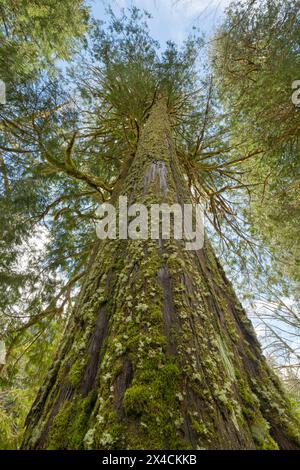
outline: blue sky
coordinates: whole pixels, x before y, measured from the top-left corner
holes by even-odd
[[[155,39],[159,40],[162,45],[166,40],[171,40],[179,44],[187,37],[193,26],[198,26],[208,36],[212,34],[221,19],[224,9],[230,2],[230,0],[91,0],[92,12],[96,18],[103,19],[105,14],[105,7],[110,5],[116,13],[122,9],[134,5],[151,13],[153,19],[148,23],[152,34]]]

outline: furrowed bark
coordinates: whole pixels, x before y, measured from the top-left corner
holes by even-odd
[[[293,417],[290,407],[279,382],[266,363],[251,324],[246,315],[207,240],[202,251],[186,251],[182,240],[109,240],[100,242],[91,262],[86,279],[67,331],[52,367],[27,419],[23,448],[34,449],[195,449],[299,449],[299,425]],[[128,203],[190,203],[190,193],[174,147],[166,103],[162,98],[154,104],[140,137],[137,151],[126,177],[120,186],[120,194],[128,195]]]

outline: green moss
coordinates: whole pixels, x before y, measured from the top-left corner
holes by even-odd
[[[269,432],[269,424],[262,418],[258,418],[256,422],[252,424],[251,429],[252,436],[258,448],[258,449],[265,450],[278,450],[278,446],[270,435]]]
[[[169,442],[170,448],[179,448],[179,441],[181,446],[185,445],[180,436],[180,429],[184,423],[179,411],[181,398],[179,385],[181,374],[177,365],[173,363],[168,363],[155,371],[150,369],[141,371],[135,381],[140,383],[133,383],[131,387],[126,390],[124,398],[124,408],[128,417],[139,417],[139,444],[129,436],[129,442],[130,448],[136,448],[131,446],[142,445],[147,446],[155,444],[161,448],[163,442]],[[148,447],[137,447],[140,448],[150,448]]]
[[[149,403],[150,395],[148,387],[143,385],[134,385],[127,389],[124,396],[124,406],[125,412],[129,415],[138,415],[142,414]]]
[[[61,407],[58,413],[55,417],[52,424],[47,441],[47,450],[64,449],[67,447],[68,435],[67,430],[70,418],[70,414],[72,407],[71,402],[66,401]]]
[[[29,441],[32,448],[35,448],[35,446],[41,436],[43,428],[44,428],[45,424],[45,422],[41,422],[35,427],[34,427],[33,431],[30,436]]]
[[[98,449],[112,450],[116,449],[125,448],[125,439],[126,433],[123,422],[121,423],[115,411],[107,411],[106,406],[101,406],[101,414],[97,415],[96,419],[96,423],[93,429],[92,427],[93,439],[93,448]]]
[[[221,338],[219,335],[216,335],[216,339],[218,347],[220,354],[220,356],[228,376],[232,381],[236,381],[235,370],[233,364],[232,364],[226,344]]]
[[[71,417],[67,433],[68,433],[68,448],[73,449],[82,449],[85,431],[87,427],[90,418],[90,414],[96,399],[96,392],[92,391],[87,397],[82,399],[77,405],[76,408],[73,405]]]
[[[242,378],[241,378],[237,380],[237,385],[239,393],[243,401],[243,403],[253,409],[253,408],[258,406],[259,405],[259,401],[255,394],[253,393],[249,387]]]
[[[68,374],[68,376],[69,380],[73,387],[76,387],[80,382],[82,375],[83,365],[77,360],[72,366]]]
[[[177,365],[172,363],[168,363],[163,367],[160,370],[158,374],[157,384],[160,388],[166,400],[174,399],[174,393],[177,389],[181,375],[179,369]]]
[[[192,423],[192,427],[197,433],[200,439],[200,441],[208,441],[211,435],[211,432],[205,424],[201,422],[198,422],[196,419],[192,418],[191,423]]]
[[[240,337],[239,336],[237,329],[231,317],[231,315],[228,309],[228,306],[226,302],[226,309],[224,312],[225,319],[226,323],[226,327],[230,337],[233,342],[236,343],[238,342]]]

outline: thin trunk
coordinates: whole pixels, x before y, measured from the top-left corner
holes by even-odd
[[[10,192],[10,187],[8,175],[7,168],[3,157],[0,153],[0,172],[2,173],[3,183],[5,191],[6,196],[9,196]]]
[[[92,257],[88,274],[68,329],[55,361],[27,419],[23,448],[37,449],[73,449],[78,448],[105,449],[248,449],[299,448],[297,426],[278,380],[267,366],[251,324],[236,297],[208,241],[201,251],[185,251],[183,242],[172,239],[155,241],[114,240],[101,242]],[[165,100],[159,100],[153,107],[141,134],[137,152],[121,188],[121,194],[127,195],[130,203],[190,203],[190,195],[183,172],[175,152]]]

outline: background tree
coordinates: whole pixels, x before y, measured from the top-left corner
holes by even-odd
[[[267,332],[269,353],[283,364],[288,359],[292,367],[299,363],[299,238],[298,234],[299,216],[299,111],[292,102],[292,83],[298,78],[299,64],[298,44],[299,40],[299,1],[266,1],[233,2],[227,11],[226,18],[215,39],[212,50],[214,68],[221,100],[230,132],[230,145],[237,154],[243,149],[257,153],[257,157],[245,161],[241,169],[245,185],[252,185],[248,204],[244,204],[240,211],[249,225],[249,237],[257,240],[256,253],[260,252],[259,256],[252,256],[245,244],[240,245],[239,254],[243,251],[251,275],[259,289],[252,284],[252,291],[263,307],[255,310]]]
[[[52,116],[56,109],[66,104],[66,94],[62,98],[61,78],[56,67],[56,61],[69,59],[82,39],[88,24],[88,10],[82,1],[60,3],[55,1],[2,1],[0,8],[0,77],[6,84],[7,105],[0,105],[0,208],[0,290],[1,370],[1,421],[3,425],[0,446],[5,448],[18,446],[24,418],[44,373],[51,361],[51,352],[55,347],[59,321],[53,320],[53,313],[60,311],[53,300],[61,286],[61,280],[55,273],[56,267],[49,261],[50,253],[42,253],[38,246],[47,246],[48,233],[42,225],[37,222],[39,213],[44,211],[46,193],[49,197],[53,189],[45,178],[32,171],[24,157],[30,155],[37,165],[39,158],[28,130],[35,120]],[[47,310],[49,320],[44,321],[43,309]],[[16,137],[23,128],[21,141]],[[47,303],[51,298],[53,304],[47,309]],[[21,150],[26,144],[26,151]]]

